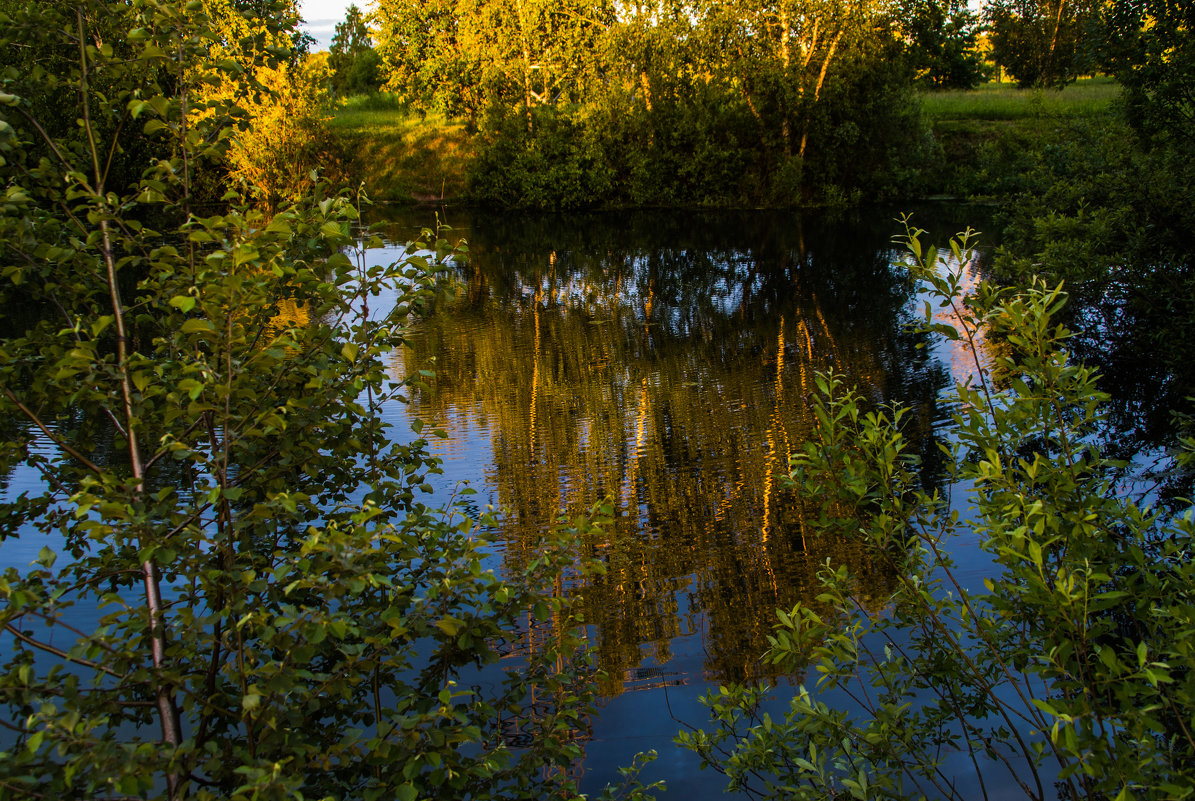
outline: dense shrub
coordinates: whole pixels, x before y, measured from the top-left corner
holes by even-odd
[[[821,101],[810,106],[806,156],[787,154],[770,139],[743,99],[711,84],[698,84],[685,96],[658,98],[649,110],[629,96],[615,93],[589,106],[568,108],[542,107],[533,110],[531,127],[521,112],[499,115],[482,134],[482,147],[470,170],[470,195],[485,205],[555,209],[608,205],[659,206],[794,206],[812,204],[837,205],[888,199],[911,186],[920,165],[928,159],[930,142],[922,129],[915,101],[901,71],[884,59],[895,52],[853,52],[844,56],[845,66],[827,81]]]
[[[568,114],[548,107],[534,109],[529,119],[521,114],[511,114],[494,121],[490,130],[484,135],[487,142],[469,168],[469,185],[472,198],[483,204],[511,208],[570,209],[601,204],[609,200],[613,188],[608,157],[594,131]]]

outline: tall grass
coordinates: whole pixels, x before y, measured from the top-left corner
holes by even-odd
[[[395,95],[377,94],[347,98],[337,107],[329,125],[333,132],[344,140],[354,155],[356,170],[361,176],[370,195],[377,200],[400,202],[422,202],[459,199],[465,192],[465,167],[472,155],[471,138],[462,122],[448,119],[436,114],[421,115],[410,111]]]
[[[1088,117],[1104,115],[1110,111],[1120,94],[1120,86],[1112,78],[1098,77],[1083,79],[1060,90],[1022,89],[1006,83],[990,83],[973,90],[956,90],[936,92],[926,92],[921,95],[923,111],[931,122],[942,120],[1018,120],[1039,117]]]

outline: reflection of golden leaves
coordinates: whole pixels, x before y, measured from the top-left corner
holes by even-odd
[[[310,322],[309,310],[292,299],[283,299],[277,302],[278,312],[271,318],[270,325],[271,329],[276,331],[291,327],[306,327]]]
[[[513,291],[514,300],[496,299],[492,285],[470,280],[467,293],[426,319],[405,356],[409,370],[435,363],[435,390],[418,401],[418,414],[489,432],[493,460],[490,481],[507,516],[502,533],[508,567],[516,571],[531,555],[561,509],[581,511],[602,498],[616,499],[615,523],[581,543],[582,555],[601,560],[607,571],[581,588],[599,664],[612,677],[604,692],[615,693],[640,681],[626,678],[649,657],[661,665],[669,659],[672,639],[695,633],[703,620],[708,674],[719,681],[763,677],[769,669],[760,663],[778,609],[811,602],[818,590],[816,575],[827,559],[846,565],[870,583],[868,594],[883,598],[890,578],[860,546],[812,533],[803,510],[781,487],[790,451],[816,430],[811,401],[812,371],[831,369],[882,388],[886,371],[856,326],[835,327],[812,295],[795,300],[791,311],[729,335],[671,334],[660,325],[643,326],[644,313],[669,314],[651,288],[636,295],[634,282],[619,283],[619,291],[578,281],[567,285],[552,276]]]

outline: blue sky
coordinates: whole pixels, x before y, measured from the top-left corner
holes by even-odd
[[[355,0],[299,0],[300,12],[305,22],[304,29],[318,41],[315,50],[327,50],[334,32],[335,25],[344,20],[346,8]],[[356,5],[364,11],[370,5],[369,0],[356,0]]]

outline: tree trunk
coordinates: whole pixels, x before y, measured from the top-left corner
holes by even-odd
[[[133,384],[128,361],[128,334],[118,279],[118,272],[107,219],[101,216],[99,222],[108,290],[116,333],[117,361],[124,421],[124,434],[137,496],[144,492],[144,465],[140,451],[133,400]],[[156,673],[164,668],[166,637],[160,572],[151,558],[141,563],[146,611],[149,619],[151,658]],[[94,170],[94,184],[92,190],[101,215],[106,213],[105,186],[106,179],[90,116],[88,56],[82,11],[77,10],[77,24],[81,69],[80,90],[84,126]],[[176,748],[182,744],[181,720],[172,688],[158,676],[155,680],[154,694],[163,742]],[[168,799],[178,798],[180,776],[171,770],[166,774]],[[140,542],[142,549],[150,544],[142,538]]]
[[[813,105],[819,100],[821,90],[830,65],[845,30],[839,30],[832,41],[823,60],[813,94]],[[798,155],[803,159],[806,149],[810,122],[810,118],[807,114],[804,122]]]
[[[788,98],[789,94],[787,89],[791,64],[789,20],[788,7],[782,0],[780,4],[779,25],[779,54],[782,65],[782,87],[781,91],[785,99],[781,104],[781,133],[785,157],[791,157],[792,153],[790,118]]]
[[[531,76],[531,58],[524,6],[524,0],[516,0],[516,8],[520,33],[522,53],[522,68],[524,104],[524,112],[526,119],[526,125],[528,133],[532,133],[532,117],[531,113],[532,101]]]
[[[1056,51],[1065,4],[1066,0],[1058,0],[1058,7],[1055,17],[1053,33],[1050,46],[1046,55],[1046,61],[1042,68],[1040,77],[1043,85],[1048,85],[1051,81],[1055,68],[1055,61]]]

